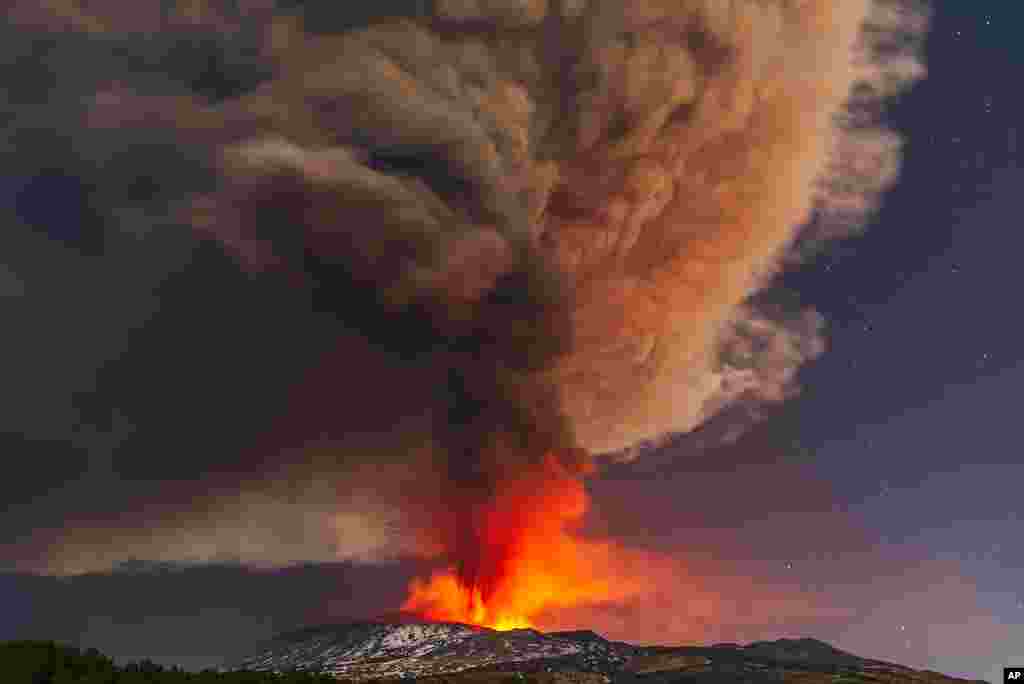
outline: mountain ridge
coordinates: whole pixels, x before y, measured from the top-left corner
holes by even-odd
[[[850,654],[821,640],[805,637],[753,642],[744,646],[730,643],[701,646],[643,646],[609,640],[596,632],[584,629],[544,633],[530,628],[502,631],[462,623],[365,620],[305,627],[282,633],[264,643],[258,652],[220,669],[229,670],[283,671],[294,670],[317,672],[356,682],[420,679],[437,684],[496,684],[506,681],[510,675],[548,678],[548,684],[585,681],[589,684],[707,684],[723,682],[790,682],[844,684],[884,682],[942,684],[973,681]]]

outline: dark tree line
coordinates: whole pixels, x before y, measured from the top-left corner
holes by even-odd
[[[338,684],[338,680],[330,676],[300,672],[278,674],[274,673],[241,671],[223,673],[210,669],[199,672],[187,672],[179,667],[168,667],[146,660],[119,666],[95,649],[82,650],[50,641],[0,641],[0,680],[5,684],[176,684],[182,683],[209,684]]]

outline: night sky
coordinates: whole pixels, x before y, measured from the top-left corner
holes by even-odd
[[[1024,381],[1024,329],[1018,319],[1018,260],[1024,237],[1013,233],[1024,175],[1017,165],[1024,99],[1017,86],[1024,58],[1017,28],[1024,16],[1012,3],[937,3],[927,43],[927,78],[889,107],[886,122],[906,137],[901,175],[863,236],[843,240],[781,281],[827,320],[827,351],[800,371],[801,395],[766,411],[765,418],[733,443],[684,435],[630,463],[608,465],[586,484],[594,500],[587,531],[687,559],[697,583],[758,602],[760,586],[822,598],[807,610],[787,604],[776,623],[754,606],[751,619],[681,626],[664,614],[645,631],[628,630],[630,607],[559,616],[559,622],[631,641],[737,641],[811,635],[857,654],[997,682],[1002,666],[1024,665],[1024,547],[1021,543],[1024,467],[1017,444],[1017,391]],[[0,450],[11,468],[0,485],[0,561],[11,569],[0,577],[0,638],[54,638],[99,648],[111,655],[201,667],[250,651],[254,642],[298,625],[376,615],[397,608],[409,579],[430,564],[404,556],[388,562],[314,562],[277,570],[225,563],[123,564],[113,571],[61,577],[24,572],[24,547],[67,524],[63,516],[111,520],[156,501],[188,497],[198,463],[207,463],[211,490],[237,472],[236,454],[254,449],[285,413],[300,377],[320,388],[333,324],[310,314],[303,294],[225,266],[229,260],[216,246],[169,233],[146,242],[103,237],[81,216],[84,190],[72,174],[45,167],[4,181],[5,202],[37,231],[34,240],[0,242],[21,260],[0,271],[4,359],[0,369]],[[322,387],[301,418],[314,424],[345,401]],[[13,272],[37,253],[49,260],[46,270]],[[108,500],[102,492],[109,478],[132,483]],[[122,259],[131,282],[106,276]],[[55,496],[68,503],[63,510],[46,503]],[[126,453],[149,453],[144,465]]]

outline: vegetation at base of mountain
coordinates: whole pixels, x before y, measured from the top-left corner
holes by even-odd
[[[636,659],[632,666],[609,676],[594,672],[564,671],[466,671],[422,677],[388,677],[375,679],[373,684],[734,684],[741,682],[753,684],[967,684],[968,680],[956,679],[932,671],[918,671],[896,665],[867,661],[859,665],[815,662],[800,662],[792,657],[779,660],[740,657],[729,648],[699,649],[710,656],[687,654],[671,659],[664,654]],[[367,681],[306,672],[281,673],[246,671],[221,672],[210,669],[199,672],[186,672],[179,667],[166,667],[148,660],[118,665],[95,649],[82,650],[52,641],[0,641],[0,683],[12,684],[363,684]],[[771,645],[775,654],[793,644],[777,642]],[[970,684],[986,684],[976,680]]]
[[[207,684],[337,684],[337,679],[327,675],[298,672],[282,674],[240,671],[224,673],[209,669],[197,673],[185,671],[179,667],[168,667],[146,660],[119,666],[95,649],[82,650],[52,641],[0,641],[0,680],[5,684],[176,684],[182,683]]]

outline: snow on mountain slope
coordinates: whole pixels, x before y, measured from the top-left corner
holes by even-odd
[[[635,647],[606,641],[592,632],[543,634],[529,629],[501,631],[455,623],[419,623],[413,624],[354,623],[346,625],[315,627],[279,636],[259,654],[244,660],[228,669],[277,670],[314,670],[354,679],[427,675],[453,672],[496,665],[573,657],[581,668],[594,669],[619,665],[631,655]]]
[[[709,646],[639,646],[607,640],[590,630],[543,633],[528,629],[501,631],[455,623],[358,622],[349,624],[313,627],[282,635],[269,642],[260,654],[226,668],[268,671],[306,670],[320,672],[351,680],[418,677],[472,671],[531,673],[544,671],[563,674],[569,682],[599,684],[675,684],[683,680],[697,684],[720,684],[728,682],[824,684],[885,681],[895,684],[954,684],[965,681],[853,655],[818,640],[806,638],[756,642],[748,645],[724,644]]]

